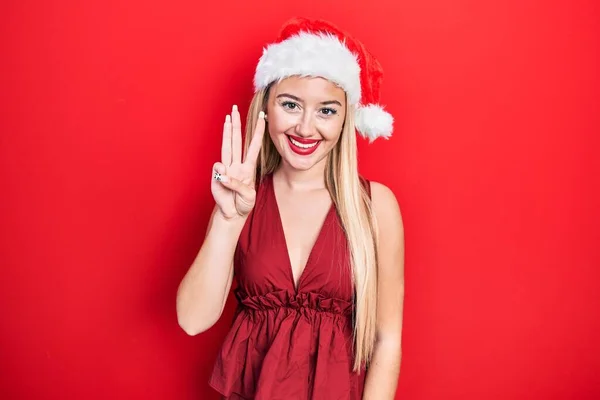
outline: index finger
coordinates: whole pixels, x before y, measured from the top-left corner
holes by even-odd
[[[244,162],[256,163],[259,154],[263,139],[265,128],[264,112],[260,111],[256,124],[252,139],[247,151]]]

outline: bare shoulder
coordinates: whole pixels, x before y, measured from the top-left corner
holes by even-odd
[[[380,230],[386,231],[386,233],[392,233],[395,231],[401,234],[403,230],[403,226],[401,210],[399,204],[395,195],[391,189],[383,184],[373,181],[370,182],[371,190],[371,194],[373,211],[377,219]],[[391,228],[392,232],[388,232]]]
[[[371,189],[372,207],[377,227],[378,271],[379,288],[381,295],[381,303],[388,306],[381,306],[388,311],[382,311],[382,320],[386,320],[391,315],[396,315],[398,309],[401,309],[401,299],[397,296],[403,292],[404,278],[404,260],[405,240],[403,220],[399,204],[396,197],[391,189],[381,183],[371,182]]]

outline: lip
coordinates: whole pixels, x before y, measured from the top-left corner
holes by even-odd
[[[287,135],[287,136],[291,137],[298,142],[304,144],[311,144],[321,141],[318,139],[309,139],[303,138],[293,135]]]
[[[314,153],[320,144],[321,140],[312,140],[300,138],[296,136],[286,135],[288,140],[287,141],[290,148],[294,153],[305,156]],[[289,138],[292,138],[300,143],[305,144],[309,144],[318,143],[310,148],[302,148],[295,145]]]

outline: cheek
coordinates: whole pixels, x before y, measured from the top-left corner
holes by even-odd
[[[269,117],[268,126],[267,124],[268,133],[271,138],[274,142],[276,142],[280,141],[286,131],[286,128],[282,126],[282,124],[275,121],[271,121]]]
[[[339,119],[341,120],[331,121],[324,125],[321,130],[323,136],[328,140],[337,141],[341,135],[343,127],[343,119]]]
[[[279,139],[278,138],[279,135],[277,131],[269,124],[267,127],[267,131],[270,137],[272,142],[277,146],[278,146]]]
[[[268,108],[267,118],[269,126],[273,132],[273,133],[278,134],[282,133],[294,127],[298,122],[299,116],[291,114],[286,112],[279,107],[273,106]]]
[[[286,123],[285,119],[283,120],[274,116],[269,115],[268,118],[267,131],[273,143],[279,148],[284,143],[284,139],[287,140],[285,133],[292,129],[293,129],[294,124]]]

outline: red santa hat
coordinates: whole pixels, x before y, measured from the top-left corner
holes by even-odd
[[[348,100],[356,108],[355,123],[357,131],[364,137],[372,141],[380,137],[388,138],[393,132],[393,118],[379,103],[380,89],[383,73],[380,63],[360,42],[327,21],[302,18],[294,18],[283,26],[276,41],[265,48],[257,66],[254,78],[254,87],[256,91],[263,89],[273,82],[292,76],[307,76],[320,77],[330,80],[345,90]]]

